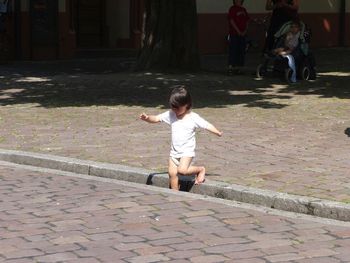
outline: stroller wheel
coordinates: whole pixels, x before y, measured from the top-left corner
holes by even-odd
[[[308,66],[304,65],[300,70],[300,78],[303,80],[310,80],[311,75],[310,68]]]
[[[317,76],[315,68],[311,68],[310,71],[310,76],[309,80],[316,80],[316,74]]]
[[[256,77],[259,78],[264,78],[262,77],[266,76],[266,71],[267,71],[265,66],[263,64],[259,64],[257,67],[256,72]]]
[[[292,83],[291,79],[292,77],[293,72],[291,68],[287,68],[286,70],[285,68],[285,78],[288,83]]]

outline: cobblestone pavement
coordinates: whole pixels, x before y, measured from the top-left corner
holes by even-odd
[[[278,262],[323,263],[350,262],[350,223],[321,219],[281,212],[278,216],[272,211],[256,207],[183,193],[179,194],[170,190],[99,178],[51,171],[7,164],[0,162],[0,262],[13,263],[45,262],[90,263],[113,262],[201,262],[230,262],[241,263]]]
[[[314,82],[303,82],[293,85],[288,85],[277,78],[255,79],[251,73],[259,62],[256,57],[248,56],[247,75],[229,77],[224,74],[225,56],[209,56],[203,59],[204,71],[193,74],[136,73],[126,70],[132,63],[132,59],[113,58],[105,59],[46,62],[24,62],[2,66],[0,77],[0,148],[53,154],[69,157],[141,167],[161,172],[166,172],[170,133],[166,125],[150,125],[138,120],[138,115],[144,111],[150,114],[156,114],[166,110],[170,87],[176,84],[186,84],[190,89],[194,99],[194,110],[225,132],[221,139],[202,131],[198,133],[198,145],[196,162],[207,167],[208,179],[254,187],[350,203],[350,162],[349,157],[350,139],[346,132],[350,126],[350,90],[347,85],[350,79],[349,49],[315,50],[318,67],[318,79]]]

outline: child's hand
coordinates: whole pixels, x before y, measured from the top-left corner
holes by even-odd
[[[222,136],[223,132],[219,131],[216,127],[209,123],[208,128],[207,126],[207,130],[220,137]]]
[[[149,123],[157,123],[161,122],[160,117],[156,115],[148,115],[145,113],[141,113],[139,117],[140,119]]]
[[[218,136],[221,137],[223,134],[223,132],[218,130],[214,133]]]
[[[287,52],[286,51],[282,51],[281,50],[280,55],[287,55]]]
[[[146,121],[150,118],[149,117],[147,114],[143,113],[141,114],[140,114],[139,118],[142,120]]]

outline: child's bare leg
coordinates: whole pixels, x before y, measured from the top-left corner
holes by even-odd
[[[190,166],[188,170],[189,172],[189,174],[197,174],[195,181],[195,185],[197,185],[205,182],[205,167],[201,166]]]
[[[177,173],[178,173],[177,167],[174,163],[170,157],[169,159],[168,171],[169,177],[169,187],[174,190],[179,190],[179,181]]]
[[[193,158],[191,157],[183,157],[180,159],[180,163],[178,167],[177,168],[178,173],[186,175],[189,175],[196,174],[195,184],[200,184],[204,182],[205,180],[205,167],[201,166],[191,166],[191,163]]]

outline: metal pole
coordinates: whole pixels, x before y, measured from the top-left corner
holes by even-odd
[[[345,41],[346,19],[346,0],[341,0],[340,3],[339,20],[339,46],[345,46]]]
[[[21,15],[20,0],[14,0],[14,20],[15,38],[15,57],[16,59],[20,59],[22,58],[21,41]]]

